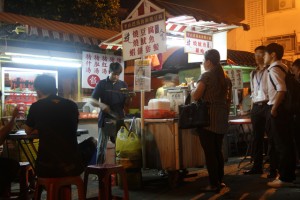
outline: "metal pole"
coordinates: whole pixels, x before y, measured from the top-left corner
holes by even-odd
[[[145,133],[144,124],[144,113],[145,97],[145,92],[143,89],[141,92],[141,134],[142,150],[142,155],[143,169],[147,168],[146,167],[146,144],[145,135],[143,135],[147,133]]]

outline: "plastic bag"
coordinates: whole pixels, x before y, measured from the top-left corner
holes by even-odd
[[[125,126],[121,126],[121,127],[117,134],[116,143],[116,157],[119,158],[127,158],[131,160],[140,160],[142,156],[141,145],[141,144],[140,140],[138,136],[135,132],[131,131],[131,127],[129,131]],[[132,125],[133,124],[135,120],[133,119]]]

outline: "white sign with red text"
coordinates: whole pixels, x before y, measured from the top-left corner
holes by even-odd
[[[185,34],[185,48],[184,48],[186,53],[190,53],[203,55],[205,51],[206,51],[213,48],[213,36],[208,34],[199,33],[199,32],[186,31]]]
[[[147,15],[144,15],[134,19],[126,20],[122,21],[122,35],[123,53],[123,57],[124,61],[143,57],[149,55],[161,53],[165,52],[167,48],[166,43],[166,35],[165,16],[165,12],[163,9],[162,11],[154,12]]]
[[[109,55],[105,54],[96,53],[83,51],[82,54],[82,88],[89,88],[93,89],[100,80],[106,79],[109,74],[109,67],[111,63],[116,62],[120,63],[122,66],[123,70],[119,78],[120,80],[124,80],[124,64],[122,56]]]

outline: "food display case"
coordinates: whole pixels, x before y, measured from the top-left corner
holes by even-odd
[[[31,104],[36,101],[36,93],[34,90],[33,82],[37,75],[46,74],[53,76],[56,80],[56,87],[58,83],[57,80],[57,75],[58,75],[57,71],[47,70],[24,69],[20,68],[7,68],[5,66],[2,70],[2,94],[3,92],[2,99],[2,116],[10,116],[13,109],[18,105],[19,109],[24,111],[24,116],[20,116],[25,118]]]

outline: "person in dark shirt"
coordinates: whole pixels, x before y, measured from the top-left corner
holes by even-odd
[[[91,159],[96,149],[96,139],[92,137],[89,138],[78,145],[76,131],[77,133],[78,119],[79,113],[76,103],[70,100],[57,96],[56,82],[54,77],[47,75],[39,75],[34,82],[34,87],[37,93],[38,101],[32,104],[29,110],[26,122],[25,130],[27,134],[39,134],[39,145],[36,163],[36,173],[38,177],[63,177],[80,175]]]
[[[109,138],[112,133],[110,133],[112,129],[107,128],[109,124],[105,122],[115,118],[124,118],[125,115],[124,110],[125,105],[129,104],[131,100],[131,96],[126,93],[121,91],[126,91],[128,88],[126,82],[119,80],[119,77],[122,72],[122,67],[120,63],[115,62],[110,64],[109,71],[109,76],[105,79],[98,82],[92,94],[92,100],[91,102],[93,106],[97,106],[101,108],[98,118],[98,135],[97,158],[97,164],[103,164],[105,160],[106,149]],[[105,104],[105,108],[99,105],[99,99],[101,100],[101,104]]]
[[[292,127],[293,133],[295,140],[296,145],[297,163],[297,167],[299,170],[300,166],[300,114],[298,111],[293,117],[293,125]],[[300,85],[300,59],[297,59],[293,62],[292,67],[292,71],[295,77],[295,78],[298,82]]]
[[[20,166],[18,161],[8,158],[0,157],[0,199],[5,198],[5,199],[9,197],[9,193],[11,185],[11,181],[18,175]],[[7,136],[13,128],[14,122],[18,114],[18,110],[19,109],[15,108],[12,114],[12,116],[9,122],[5,126],[0,129],[0,144],[1,146],[4,142]]]

